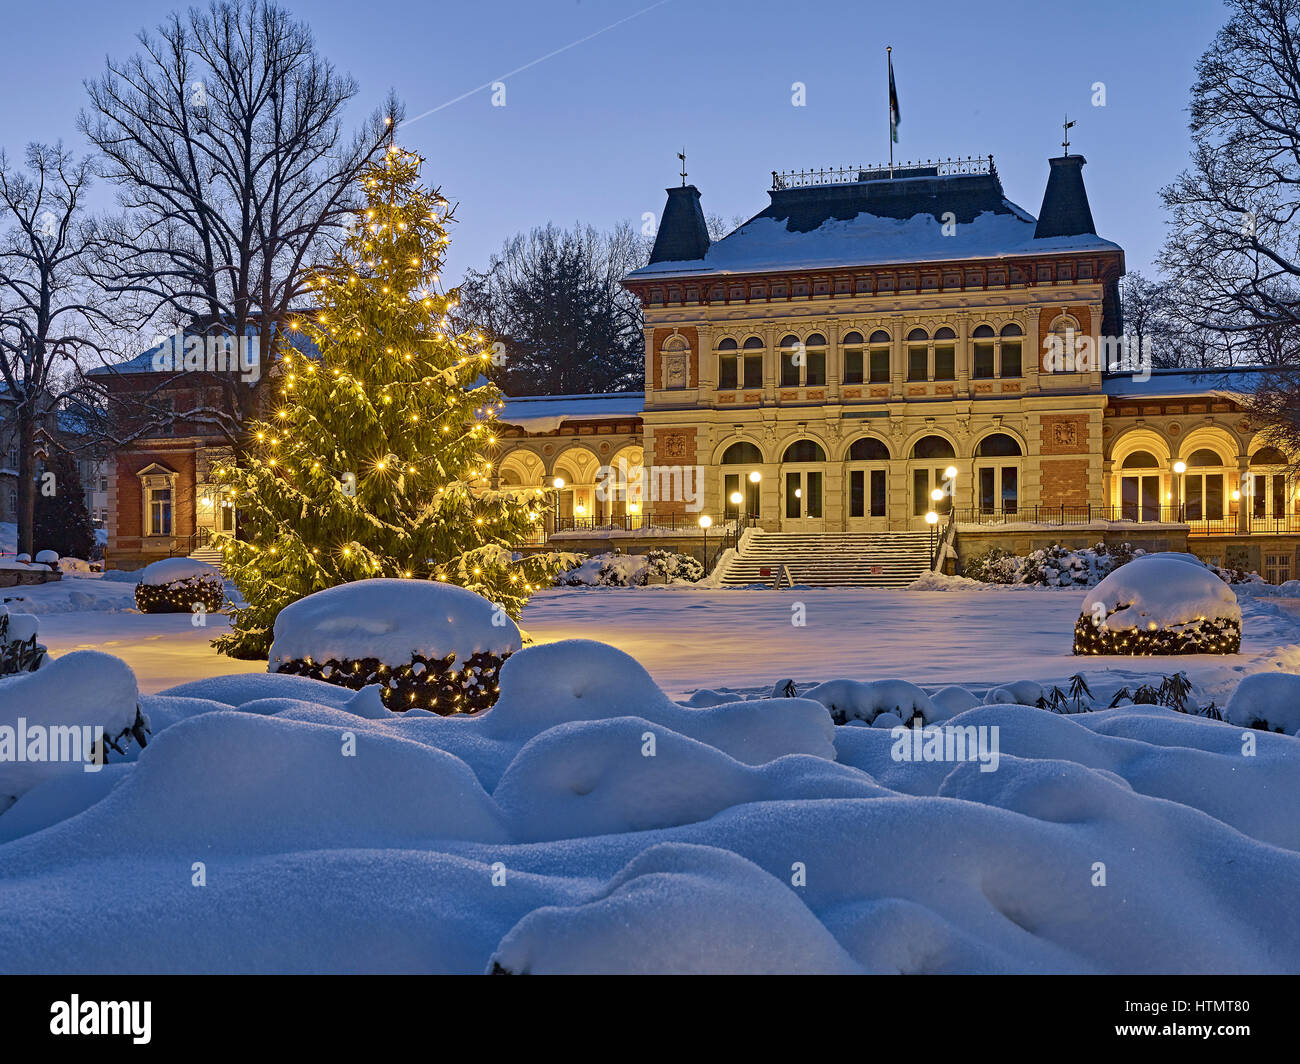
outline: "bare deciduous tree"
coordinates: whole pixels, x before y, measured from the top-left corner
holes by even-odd
[[[61,146],[31,144],[26,151],[26,171],[15,166],[0,152],[0,303],[0,376],[14,399],[18,460],[17,479],[19,551],[32,554],[37,436],[44,421],[76,386],[66,373],[75,368],[77,357],[98,350],[92,337],[102,315],[89,296],[85,270],[88,262],[102,247],[94,224],[85,218],[83,200],[92,178],[88,161],[77,161]],[[56,485],[56,490],[79,490],[78,485]]]
[[[351,139],[343,135],[340,118],[358,85],[318,54],[309,28],[266,0],[230,0],[169,17],[154,34],[139,33],[140,52],[124,62],[109,61],[103,76],[86,85],[91,101],[78,126],[101,152],[102,175],[117,187],[123,214],[104,225],[105,245],[95,278],[132,312],[142,340],[174,329],[259,336],[262,359],[268,359],[276,329],[307,300],[310,265],[325,258],[328,246],[355,208],[354,180],[363,164],[382,151],[402,113],[394,97]],[[238,447],[240,424],[255,410],[257,390],[230,374],[215,374],[203,382],[205,392],[220,399],[175,415],[213,428]],[[166,381],[139,396],[142,407]]]

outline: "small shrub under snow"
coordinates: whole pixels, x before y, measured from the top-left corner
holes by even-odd
[[[500,664],[523,645],[519,630],[502,608],[466,589],[432,580],[370,579],[336,586],[305,597],[283,609],[276,618],[269,662],[271,671],[306,676],[356,690],[378,684],[384,705],[391,710],[428,709],[443,715],[484,710],[497,701]]]
[[[667,583],[692,583],[701,580],[704,575],[703,565],[691,556],[657,548],[648,551],[643,555],[612,553],[594,555],[558,576],[557,583],[563,586],[594,586],[617,587],[645,586],[653,577]]]
[[[171,558],[152,563],[144,569],[134,595],[137,608],[144,613],[191,613],[197,605],[207,612],[216,612],[224,602],[223,580],[219,570],[208,564],[188,558]]]
[[[994,584],[1023,584],[1052,587],[1094,586],[1107,575],[1145,552],[1126,543],[1111,547],[1102,542],[1091,548],[1067,548],[1057,544],[1034,551],[1025,556],[1018,556],[1001,548],[994,547],[983,553],[966,559],[963,564],[963,575],[972,579]]]
[[[1237,653],[1241,640],[1241,611],[1231,587],[1191,555],[1170,553],[1147,555],[1119,569],[1101,581],[1086,601],[1075,627],[1073,650],[1075,654],[1120,654],[1135,655],[1211,653]]]
[[[1253,728],[1300,736],[1300,676],[1288,673],[1258,673],[1242,678],[1224,710],[1224,717],[1229,723],[1246,728]]]

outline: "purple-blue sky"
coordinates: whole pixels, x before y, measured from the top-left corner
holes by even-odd
[[[1165,229],[1157,192],[1188,160],[1186,110],[1195,61],[1227,15],[1218,0],[1094,0],[1086,4],[936,0],[907,4],[865,4],[851,0],[662,0],[581,0],[507,0],[439,5],[417,0],[290,0],[284,5],[312,26],[322,53],[361,82],[354,118],[380,103],[391,85],[416,116],[621,20],[622,24],[506,78],[506,107],[492,107],[490,89],[481,89],[407,126],[398,140],[427,156],[426,178],[460,205],[446,277],[485,262],[510,234],[547,222],[608,225],[662,210],[665,186],[677,183],[677,150],[686,145],[690,180],[701,188],[705,209],[729,218],[763,209],[772,169],[857,165],[887,158],[885,45],[892,44],[902,117],[897,153],[902,159],[993,153],[1009,197],[1037,214],[1051,156],[1060,152],[1062,114],[1077,119],[1070,147],[1090,160],[1085,172],[1098,230],[1127,248],[1129,268],[1148,271]],[[84,148],[74,128],[86,78],[101,72],[106,53],[118,59],[135,50],[135,33],[180,5],[161,0],[3,0],[0,22],[7,43],[0,73],[0,145],[13,154],[34,138]],[[806,107],[792,107],[792,83],[806,85]],[[1105,82],[1106,107],[1092,107],[1093,83]]]

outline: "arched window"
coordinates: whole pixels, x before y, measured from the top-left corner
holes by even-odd
[[[974,494],[979,509],[984,513],[999,513],[1004,516],[1018,513],[1018,489],[1020,474],[1021,447],[1015,439],[1006,433],[994,433],[981,439],[976,449]]]
[[[855,441],[850,447],[848,453],[848,460],[857,462],[866,461],[888,461],[891,456],[887,447],[882,441],[872,437],[864,437]]]
[[[1270,446],[1264,446],[1250,458],[1250,466],[1288,465],[1289,464],[1284,454],[1277,448]]]
[[[950,381],[955,379],[955,351],[956,334],[950,327],[943,327],[936,331],[934,338],[934,366],[933,379],[937,381]]]
[[[814,332],[807,337],[804,342],[806,363],[804,369],[804,385],[810,387],[818,387],[826,385],[826,339],[823,334]]]
[[[823,334],[813,332],[803,341],[793,334],[785,335],[780,344],[780,386],[789,388],[807,386],[824,386],[826,382],[826,341]]]
[[[956,456],[953,447],[945,438],[935,435],[921,437],[913,446],[909,457],[913,460],[912,474],[913,517],[921,517],[931,510],[943,514],[951,511],[953,480],[947,474],[949,462]]]
[[[826,458],[824,450],[816,441],[806,439],[796,441],[788,446],[781,460],[786,463],[811,462],[825,462]]]
[[[931,435],[920,438],[914,445],[911,452],[911,458],[915,460],[948,459],[955,458],[955,452],[951,444],[941,436]]]
[[[740,371],[741,385],[747,389],[759,389],[763,387],[763,354],[765,346],[764,342],[760,337],[751,336],[743,342],[740,360]]]
[[[718,345],[718,389],[723,390],[731,390],[739,387],[740,371],[739,351],[737,341],[732,338],[725,338]]]
[[[1226,475],[1223,470],[1227,464],[1217,452],[1209,448],[1199,448],[1191,453],[1186,460],[1187,472],[1177,480],[1187,521],[1222,520],[1225,516]]]
[[[756,445],[747,441],[739,441],[729,446],[723,454],[721,464],[725,466],[749,466],[748,470],[723,471],[724,514],[728,520],[739,516],[742,509],[751,519],[760,516],[761,482],[753,478],[758,474],[757,466],[764,464],[762,453]]]
[[[796,387],[800,386],[801,364],[804,360],[804,348],[797,336],[789,334],[780,341],[780,386],[785,387]]]
[[[983,324],[974,329],[972,333],[972,379],[990,379],[996,376],[996,357],[995,334],[991,326]]]
[[[890,348],[891,342],[889,334],[883,330],[877,330],[872,333],[869,341],[870,347],[869,382],[875,384],[888,384],[891,378],[890,361],[891,363]]]
[[[1004,326],[1001,331],[1000,352],[1000,377],[1005,378],[1019,378],[1023,374],[1022,340],[1023,332],[1019,324],[1011,323]]]
[[[887,490],[888,470],[882,465],[890,459],[889,449],[882,441],[871,437],[862,437],[852,443],[848,451],[847,460],[852,463],[878,462],[877,468],[849,468],[848,473],[848,517],[852,519],[883,519],[887,517]]]
[[[1261,522],[1260,529],[1273,531],[1280,530],[1272,523],[1285,519],[1288,511],[1287,468],[1290,464],[1282,450],[1272,446],[1264,446],[1250,458],[1250,472],[1243,478],[1242,493],[1246,496],[1252,522]]]
[[[1023,454],[1020,446],[1014,438],[1004,433],[994,433],[980,441],[976,453],[977,457],[1019,457]]]
[[[917,328],[910,331],[907,337],[907,381],[925,381],[930,379],[928,335],[924,329]]]
[[[761,452],[755,444],[747,441],[740,441],[729,446],[724,453],[720,463],[728,465],[735,464],[762,465],[764,460]]]
[[[848,384],[864,384],[864,337],[859,331],[850,331],[844,335],[841,342],[843,350],[843,383]]]
[[[1159,468],[1159,463],[1155,456],[1149,452],[1139,450],[1132,453],[1123,460],[1121,468],[1126,469],[1154,469]]]

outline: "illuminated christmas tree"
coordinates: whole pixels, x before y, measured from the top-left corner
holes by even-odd
[[[515,557],[516,548],[541,527],[548,502],[543,489],[494,490],[490,486],[501,394],[480,375],[491,353],[482,335],[453,325],[457,293],[438,293],[439,273],[447,245],[448,202],[419,184],[421,157],[393,146],[359,178],[366,205],[332,263],[312,272],[315,312],[287,324],[312,340],[319,358],[282,341],[273,371],[265,420],[251,425],[242,454],[215,472],[222,491],[238,508],[237,535],[217,537],[226,570],[248,604],[233,612],[233,630],[213,644],[234,657],[266,657],[278,611],[304,596],[338,584],[378,577],[447,581],[478,592],[516,618],[533,589],[548,584],[561,563],[560,556]]]

